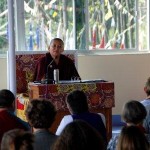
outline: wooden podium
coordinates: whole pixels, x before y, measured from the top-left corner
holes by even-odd
[[[112,82],[96,81],[90,82],[78,83],[74,83],[54,84],[42,84],[30,83],[28,84],[29,90],[29,98],[30,100],[38,98],[46,98],[48,99],[55,105],[57,112],[56,118],[51,128],[51,131],[55,133],[56,130],[60,122],[64,115],[70,114],[67,108],[65,101],[68,94],[69,93],[75,89],[82,90],[86,93],[88,99],[89,111],[98,113],[99,112],[104,114],[106,119],[106,123],[107,135],[108,139],[110,139],[112,135],[112,106],[113,108],[115,104],[114,95],[114,83]]]

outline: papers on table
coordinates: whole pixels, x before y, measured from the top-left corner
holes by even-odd
[[[93,80],[63,80],[59,81],[59,84],[63,84],[76,83],[87,83],[100,82],[108,82],[105,80],[99,79],[95,79]]]

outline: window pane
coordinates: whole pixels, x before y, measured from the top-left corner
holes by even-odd
[[[76,44],[76,48],[80,50],[85,50],[86,48],[86,35],[87,37],[86,32],[87,28],[86,27],[87,25],[85,21],[86,14],[85,14],[86,12],[85,11],[86,1],[84,0],[75,0],[75,18],[76,22],[75,20],[76,25],[75,23],[76,29],[76,39],[77,43]]]
[[[8,49],[8,15],[7,4],[7,0],[1,0],[0,3],[0,54],[6,53],[6,52]]]
[[[89,12],[89,49],[132,49],[136,48],[136,29],[135,4],[135,0],[89,0],[89,8],[88,6]]]
[[[25,6],[24,4],[25,10],[25,23],[26,45],[28,50],[46,50],[48,45],[49,45],[50,40],[55,37],[58,37],[64,40],[65,44],[65,49],[72,49],[73,45],[72,41],[73,39],[73,16],[72,1],[68,0],[40,0],[42,1],[36,0],[25,0]]]
[[[142,50],[148,49],[148,43],[147,45],[148,41],[148,37],[147,35],[148,31],[147,29],[149,28],[147,28],[149,24],[148,25],[147,19],[148,15],[147,17],[148,11],[147,9],[148,3],[146,0],[139,0],[139,11],[138,9],[139,16],[138,21],[139,19],[139,49]]]
[[[101,50],[106,49],[112,49],[110,50],[118,49],[125,50],[127,49],[144,50],[148,49],[149,44],[148,29],[149,24],[148,23],[149,14],[148,1],[146,0],[138,0],[136,3],[136,0],[24,0],[25,20],[25,30],[26,48],[24,49],[31,50],[46,50],[49,43],[51,39],[55,37],[59,37],[63,39],[65,43],[65,49],[74,49],[74,47],[80,50],[84,49],[88,50],[88,47],[90,50],[99,49]],[[5,53],[8,49],[8,31],[7,0],[1,0],[0,3],[0,53]],[[138,1],[138,24],[136,24],[136,4]],[[73,10],[76,14],[74,16]],[[75,6],[75,9],[72,7]]]

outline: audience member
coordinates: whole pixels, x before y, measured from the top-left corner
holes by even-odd
[[[32,133],[19,129],[12,129],[14,130],[7,131],[4,135],[2,139],[1,148],[1,150],[34,150],[33,145],[33,143],[34,137]]]
[[[60,135],[60,134],[66,125],[71,122],[78,119],[86,121],[88,123],[96,129],[98,130],[98,131],[102,136],[105,140],[106,142],[106,129],[101,117],[99,114],[89,112],[88,104],[87,99],[87,98],[84,92],[79,90],[76,90],[72,92],[67,96],[66,104],[67,102],[67,106],[71,114],[71,115],[64,116],[56,132],[56,135]]]
[[[143,124],[145,128],[147,133],[150,134],[150,77],[149,77],[146,82],[144,88],[144,90],[146,94],[146,98],[140,102],[145,106],[145,107],[147,111],[147,115],[146,119],[145,119]]]
[[[72,77],[76,77],[80,78],[80,77],[77,71],[74,63],[71,59],[61,53],[64,51],[64,42],[59,38],[53,38],[55,39],[51,40],[50,45],[48,49],[49,52],[43,57],[41,58],[40,59],[37,64],[36,67],[34,75],[34,80],[41,81],[39,80],[46,79],[54,79],[53,77],[53,73],[54,69],[59,69],[59,79],[62,80],[71,80]]]
[[[127,127],[123,127],[121,133],[119,137],[117,146],[117,150],[149,150],[150,146],[149,148],[149,144],[147,139],[143,132],[136,126],[125,126]]]
[[[84,121],[80,120],[76,120],[68,124],[64,129],[61,134],[58,138],[53,146],[52,150],[93,150],[105,150],[106,148],[105,141],[104,143],[103,139],[97,130]]]
[[[20,129],[29,130],[29,125],[28,127],[26,123],[19,118],[14,115],[13,110],[14,112],[14,107],[15,97],[13,93],[9,90],[5,89],[1,90],[0,91],[0,142],[1,144],[1,140],[4,133],[10,130],[18,128]]]
[[[136,126],[144,133],[145,133],[145,129],[142,125],[143,122],[145,118],[147,113],[145,107],[139,102],[135,100],[132,100],[128,102],[124,105],[122,113],[122,118],[126,123],[127,126]],[[110,141],[109,142],[107,148],[107,150],[116,150],[116,146],[118,141],[119,133],[118,135],[114,135]],[[149,138],[148,135],[147,138]]]
[[[49,130],[55,118],[56,112],[54,107],[51,102],[46,99],[35,99],[31,101],[27,107],[26,111],[25,112],[27,119],[29,123],[33,129],[33,134],[35,135],[35,139],[34,146],[35,150],[49,150],[52,145],[56,139],[57,137],[56,135],[52,134]]]

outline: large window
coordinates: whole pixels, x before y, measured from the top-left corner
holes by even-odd
[[[136,51],[149,50],[149,4],[148,0],[28,0],[20,1],[16,0],[17,5],[14,6],[17,7],[16,12],[17,16],[23,12],[23,17],[15,18],[16,36],[16,50],[21,50],[24,46],[23,50],[46,50],[49,43],[51,39],[55,37],[59,37],[63,39],[65,44],[65,49],[77,49],[80,51],[98,50],[103,51],[125,51],[132,50]],[[8,43],[7,40],[8,36],[7,27],[8,29],[7,20],[7,5],[5,0],[1,0],[0,5],[1,9],[0,10],[1,14],[0,15],[0,53],[5,52],[8,47]],[[21,30],[23,32],[17,32],[17,29]],[[21,46],[17,46],[20,44]]]
[[[72,49],[74,48],[73,39],[73,6],[72,1],[68,0],[50,0],[40,1],[30,0],[26,0],[24,1],[25,15],[25,27],[26,35],[25,33],[26,38],[27,50],[37,50],[37,49],[41,50],[45,50],[49,44],[50,40],[55,37],[58,37],[63,39],[65,44],[65,49]]]
[[[135,0],[106,0],[102,1],[98,0],[89,0],[89,6],[88,4],[89,12],[89,35],[90,33],[89,40],[89,48],[92,49],[135,49],[137,45],[136,44],[136,8],[136,4]]]
[[[0,54],[6,53],[6,52],[8,48],[8,18],[7,20],[8,16],[7,3],[7,1],[5,0],[1,0],[0,3]]]

